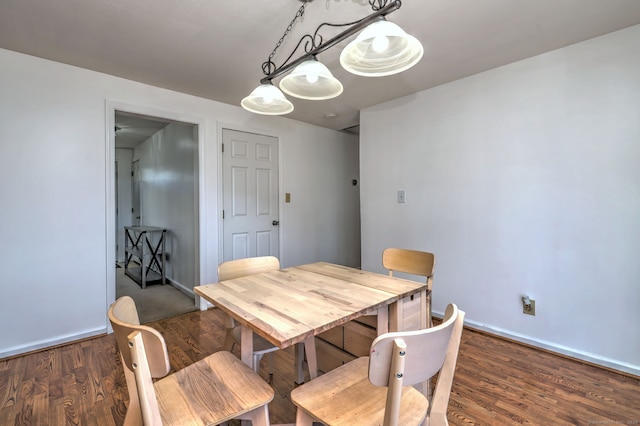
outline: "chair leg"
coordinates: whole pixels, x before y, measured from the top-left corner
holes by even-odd
[[[269,420],[268,405],[266,404],[262,406],[253,410],[250,414],[251,416],[252,426],[269,426]]]
[[[269,355],[269,374],[267,382],[270,384],[272,384],[273,380],[274,368],[274,352],[270,352]]]
[[[232,333],[232,329],[231,328],[227,328],[225,334],[225,336],[223,346],[223,350],[231,352],[233,349],[235,345],[235,340]]]
[[[253,353],[253,369],[256,374],[259,374],[260,367],[260,363],[262,358],[262,354]]]
[[[429,328],[433,327],[432,314],[431,298],[431,294],[428,294],[427,297],[426,305],[427,323],[427,328]]]
[[[296,416],[296,426],[313,426],[314,418],[301,409],[297,407]]]

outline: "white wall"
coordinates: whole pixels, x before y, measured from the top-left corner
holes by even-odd
[[[198,170],[197,159],[198,151],[196,133],[198,128],[191,124],[172,123],[153,135],[142,144],[137,146],[134,151],[134,159],[140,161],[141,225],[167,228],[165,244],[167,259],[166,270],[167,276],[175,285],[192,294],[193,287],[198,284],[196,269],[198,263],[196,247],[198,242],[197,229],[198,188],[197,184]]]
[[[434,310],[442,312],[449,301],[466,311],[469,322],[483,329],[640,375],[640,169],[640,25],[493,70],[365,110],[361,113],[362,249],[363,269],[382,271],[381,252],[385,247],[396,246],[432,251],[437,255],[434,285]],[[525,294],[536,300],[536,317],[523,315],[520,297]],[[396,204],[396,190],[406,190],[406,204]]]
[[[280,169],[285,183],[281,192],[281,196],[288,192],[291,196],[291,203],[283,204],[281,208],[281,226],[286,226],[287,231],[282,235],[281,244],[285,251],[284,265],[289,266],[303,264],[320,260],[356,267],[360,267],[360,185],[352,186],[352,179],[359,179],[358,160],[359,156],[358,143],[353,143],[354,136],[343,132],[332,138],[333,131],[326,129],[318,129],[317,133],[308,137],[301,134],[296,137],[296,143],[287,145],[288,149],[281,153],[283,163],[289,166]]]
[[[346,203],[340,212],[354,214],[358,202],[352,189],[338,178],[357,174],[357,162],[350,163],[342,156],[357,157],[357,137],[278,117],[256,116],[240,108],[0,49],[0,230],[1,246],[0,323],[5,325],[0,335],[0,358],[7,356],[105,332],[107,328],[106,308],[115,295],[114,253],[115,231],[113,197],[115,150],[110,139],[114,109],[200,124],[199,133],[200,231],[201,283],[216,282],[216,269],[219,258],[219,141],[222,126],[277,136],[280,144],[281,194],[292,192],[292,203],[281,206],[282,260],[285,265],[314,260],[332,260],[350,264],[356,263],[358,217],[338,218],[334,207]],[[328,224],[319,230],[315,223]],[[306,233],[305,223],[313,229]]]

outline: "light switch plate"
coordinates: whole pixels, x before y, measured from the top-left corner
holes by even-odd
[[[397,202],[400,203],[405,203],[405,199],[406,193],[405,195],[405,190],[398,190],[397,195]]]

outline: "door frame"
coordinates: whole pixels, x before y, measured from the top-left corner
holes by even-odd
[[[115,191],[115,134],[113,130],[115,126],[115,113],[118,111],[167,119],[195,125],[198,129],[197,134],[198,153],[197,176],[198,185],[197,202],[196,239],[195,278],[196,284],[200,284],[201,277],[205,276],[206,258],[206,251],[202,234],[205,227],[206,214],[205,167],[205,137],[206,133],[205,118],[188,114],[178,111],[163,110],[149,106],[128,103],[115,100],[105,100],[106,141],[105,164],[106,189],[105,210],[106,228],[106,298],[105,313],[115,300],[116,296],[115,240],[116,224],[115,210],[116,206]],[[112,331],[111,325],[105,315],[106,327],[108,334]]]
[[[223,133],[224,129],[267,136],[272,137],[277,139],[278,147],[278,180],[277,185],[279,197],[278,196],[279,225],[277,230],[278,234],[278,249],[280,264],[285,268],[286,262],[284,255],[285,242],[283,240],[283,230],[286,225],[286,215],[284,207],[283,186],[282,188],[283,176],[283,168],[282,164],[283,148],[283,138],[279,135],[271,131],[263,129],[237,125],[231,123],[217,122],[217,136],[218,142],[217,146],[218,162],[218,186],[217,190],[218,200],[218,234],[220,237],[218,241],[218,264],[223,261],[224,249],[223,241],[224,227],[222,216],[223,206],[223,195],[224,191],[223,184],[223,160],[222,155]]]

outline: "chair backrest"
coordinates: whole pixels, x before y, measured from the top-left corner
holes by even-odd
[[[165,377],[170,371],[169,357],[164,339],[158,331],[150,327],[139,324],[139,319],[134,300],[128,296],[124,296],[117,299],[109,308],[108,314],[120,352],[129,394],[129,404],[125,420],[125,425],[140,425],[144,424],[155,425],[162,423],[149,421],[149,413],[154,412],[149,404],[156,404],[155,415],[160,416],[152,384],[149,390],[148,385],[141,391],[141,383],[136,376],[139,372],[135,371],[134,364],[140,365],[139,361],[134,361],[132,357],[130,337],[137,335],[144,346],[144,362],[143,371],[148,371],[149,381],[153,378]]]
[[[414,250],[394,248],[388,248],[383,251],[382,260],[383,267],[389,270],[389,275],[392,276],[394,272],[401,272],[416,275],[424,276],[428,285],[429,290],[431,290],[435,263],[435,257],[433,253]]]
[[[388,422],[386,417],[398,419],[402,386],[412,385],[424,382],[440,372],[432,400],[429,407],[429,413],[446,412],[450,394],[459,348],[465,313],[457,308],[455,304],[448,304],[443,321],[440,325],[423,330],[386,333],[376,338],[371,345],[369,365],[369,379],[373,385],[389,387],[385,415],[385,424],[394,424],[393,420]]]
[[[261,256],[234,260],[221,263],[218,267],[218,277],[219,281],[228,280],[245,276],[267,272],[280,269],[280,263],[277,257],[271,256]]]
[[[148,326],[140,325],[134,300],[128,296],[122,296],[115,301],[108,310],[108,316],[112,326],[118,347],[121,353],[126,368],[133,372],[128,337],[133,331],[144,331],[143,336],[145,345],[149,358],[149,366],[153,378],[165,377],[170,371],[169,357],[163,336],[156,330]]]
[[[149,361],[151,357],[147,350],[145,341],[153,341],[158,337],[154,334],[149,335],[150,330],[138,330],[131,333],[128,337],[128,345],[134,371],[136,386],[139,397],[140,408],[144,425],[155,426],[162,426],[162,420],[157,400],[152,378]]]

